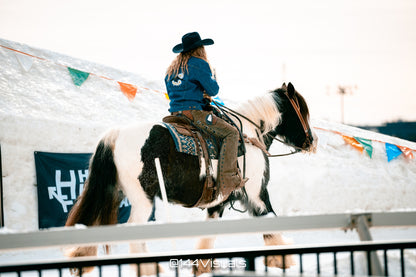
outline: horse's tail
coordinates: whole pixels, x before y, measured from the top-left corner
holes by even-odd
[[[117,185],[117,170],[114,161],[114,157],[113,153],[116,140],[118,136],[118,130],[112,130],[103,137],[98,144],[95,152],[90,160],[89,171],[89,175],[85,183],[83,191],[72,208],[67,219],[65,226],[72,226],[78,223],[89,226],[96,225],[101,225],[116,224],[117,220],[118,206],[121,200],[119,196]]]

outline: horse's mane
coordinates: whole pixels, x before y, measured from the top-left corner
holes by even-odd
[[[281,113],[278,109],[277,104],[278,99],[275,98],[272,93],[268,93],[262,96],[259,96],[240,105],[237,109],[237,111],[254,122],[260,126],[263,121],[264,130],[264,134],[272,130],[280,124],[281,117]],[[244,132],[249,136],[256,136],[255,126],[242,118],[240,118],[243,122],[244,128]]]

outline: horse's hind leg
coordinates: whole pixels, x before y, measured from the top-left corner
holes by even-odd
[[[249,201],[247,206],[250,213],[251,214],[256,217],[270,215],[276,216],[274,211],[270,202],[269,195],[267,189],[263,186],[261,189],[259,194],[255,196],[248,194]],[[284,263],[282,256],[268,256],[265,262],[268,267],[288,268],[295,265],[294,259],[292,255],[285,256]],[[286,238],[280,233],[275,233],[271,234],[263,234],[264,241],[266,246],[279,245],[285,245],[292,244],[292,240]]]
[[[266,265],[269,267],[288,268],[296,264],[292,255],[286,255],[283,264],[283,260],[282,256],[277,255],[275,256],[267,256],[267,261],[265,261]],[[264,241],[266,246],[281,245],[285,245],[292,244],[292,241],[283,236],[281,233],[276,233],[272,234],[263,234]]]
[[[195,267],[193,269],[195,275],[198,276],[204,273],[209,273],[212,271],[211,262],[210,260],[198,260]],[[215,237],[208,237],[204,238],[200,238],[198,241],[196,249],[210,249],[214,247]],[[220,205],[212,208],[209,208],[207,213],[208,213],[207,219],[213,219],[220,218],[222,215],[224,210],[224,206]]]
[[[131,205],[131,209],[130,216],[127,223],[146,224],[152,212],[153,204],[148,198],[135,174],[136,174],[136,170],[120,170],[118,176],[121,186]],[[140,275],[155,275],[157,271],[155,264],[140,264]],[[138,243],[130,243],[130,253],[142,253],[147,252],[147,248],[144,242]],[[132,269],[137,273],[137,266],[132,265]]]

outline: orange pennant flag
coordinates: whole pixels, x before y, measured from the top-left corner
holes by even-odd
[[[129,100],[129,101],[133,101],[136,95],[137,91],[137,86],[134,85],[121,82],[118,82],[118,83],[120,86],[120,88],[123,93]]]
[[[364,148],[355,138],[346,136],[344,135],[342,135],[343,138],[345,142],[349,144],[359,151],[362,152],[363,152]]]
[[[414,157],[414,156],[411,149],[408,148],[403,146],[397,146],[402,152],[403,154],[406,158],[413,159]]]

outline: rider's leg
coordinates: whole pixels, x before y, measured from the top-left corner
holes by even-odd
[[[194,124],[206,132],[214,136],[223,140],[220,152],[219,163],[218,167],[219,171],[219,176],[220,192],[222,192],[224,197],[228,197],[230,193],[238,187],[239,187],[242,181],[238,170],[237,163],[239,133],[237,129],[223,120],[213,115],[212,112],[202,111],[192,111],[193,120]]]

